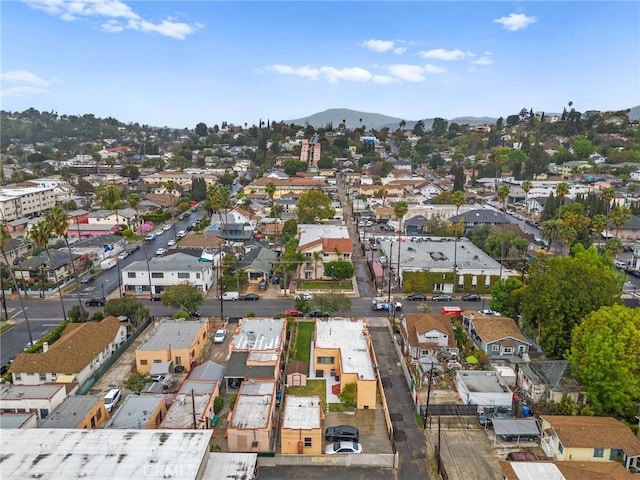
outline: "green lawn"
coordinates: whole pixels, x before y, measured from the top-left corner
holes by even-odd
[[[342,290],[353,291],[353,286],[351,281],[334,281],[304,280],[300,280],[298,284],[298,290]]]
[[[14,325],[12,324],[7,323],[9,322],[4,321],[3,320],[0,324],[0,333],[2,333],[9,329]]]
[[[291,356],[291,360],[299,360],[309,364],[310,361],[311,344],[315,327],[315,322],[298,322],[296,325],[296,334],[294,347]]]
[[[286,392],[288,394],[300,396],[312,396],[316,395],[320,396],[322,402],[323,408],[326,404],[326,391],[325,380],[307,380],[307,385],[304,387],[287,387]]]

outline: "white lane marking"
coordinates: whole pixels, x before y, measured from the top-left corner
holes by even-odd
[[[12,319],[18,315],[23,312],[23,310],[19,310],[19,311],[15,313],[15,314],[10,317],[10,319]],[[25,312],[28,308],[29,307],[25,307]]]

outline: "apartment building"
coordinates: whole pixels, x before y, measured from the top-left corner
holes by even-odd
[[[39,215],[55,206],[56,198],[54,187],[5,187],[0,189],[0,220],[7,222],[19,219],[23,217]]]

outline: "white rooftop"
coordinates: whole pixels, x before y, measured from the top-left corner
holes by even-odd
[[[284,417],[282,427],[292,429],[316,429],[321,427],[321,408],[319,396],[311,396],[307,397],[291,395],[287,395],[284,413]]]
[[[541,479],[550,480],[565,480],[565,478],[554,463],[546,462],[545,463],[539,462],[510,462],[511,467],[519,480],[537,480]]]
[[[302,246],[323,238],[350,238],[348,230],[345,225],[317,224],[306,225],[308,224],[298,225],[299,241],[299,245]]]
[[[281,348],[281,340],[284,327],[286,322],[282,319],[242,319],[239,327],[240,331],[235,335],[232,341],[234,350],[277,350]]]
[[[342,373],[357,373],[362,380],[371,380],[375,379],[374,371],[369,352],[367,340],[364,332],[366,328],[365,323],[361,320],[335,319],[316,321],[316,327],[315,348],[332,348],[340,350],[342,369]]]
[[[265,382],[257,382],[245,381],[241,385],[233,412],[230,426],[233,428],[245,429],[262,428],[267,427],[275,390],[275,382],[271,381]]]
[[[169,475],[174,480],[199,478],[198,473],[208,457],[212,430],[133,430],[99,429],[5,429],[2,434],[2,474],[4,479],[37,478],[43,480],[60,480],[84,478],[95,480],[131,479],[144,477],[165,478]]]
[[[7,384],[7,385],[0,387],[0,400],[10,400],[33,399],[51,399],[61,389],[66,388],[61,384],[24,385],[17,385]]]
[[[194,423],[194,413],[197,424],[203,420],[203,416],[211,398],[211,394],[202,394],[186,395],[181,392],[176,398],[168,410],[164,419],[161,425],[162,429],[181,428],[195,428]]]
[[[253,478],[254,471],[257,464],[257,453],[235,453],[217,452],[210,454],[205,471],[203,473],[202,480],[218,480],[241,479],[249,479]]]

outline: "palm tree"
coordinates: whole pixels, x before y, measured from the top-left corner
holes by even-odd
[[[510,186],[507,184],[502,184],[499,188],[497,194],[499,199],[503,206],[503,211],[506,215],[506,203],[508,199],[510,192]]]
[[[456,216],[458,215],[460,207],[464,204],[466,200],[464,191],[454,191],[451,197],[452,202],[456,207]],[[457,244],[459,233],[461,234],[463,232],[458,232],[457,226],[454,224],[454,263],[453,267],[454,277],[454,290],[455,288],[455,277],[457,270]]]
[[[620,205],[613,208],[611,212],[611,219],[613,223],[616,228],[616,239],[619,235],[619,229],[626,223],[630,220],[631,216],[631,212],[629,208],[624,205]]]
[[[616,195],[615,189],[611,187],[607,187],[602,190],[601,194],[601,198],[605,205],[606,222],[607,224],[605,230],[607,230],[609,225],[609,217],[611,209],[611,202],[615,199]],[[606,236],[608,239],[608,234]]]
[[[67,232],[69,225],[69,219],[65,211],[60,206],[55,206],[45,214],[44,220],[49,230],[55,237],[63,239],[67,248],[74,277],[76,292],[78,293],[77,298],[79,307],[81,313],[83,310],[82,301],[79,294],[80,290],[80,286],[79,279],[76,267],[67,237]]]
[[[175,214],[174,207],[173,190],[174,192],[176,185],[174,180],[168,180],[165,184],[166,189],[169,193],[170,205],[170,212],[172,221],[174,237],[176,236]]]
[[[558,238],[562,241],[563,247],[563,252],[566,248],[570,251],[571,246],[576,239],[577,235],[576,230],[571,226],[560,221],[560,224],[558,232]]]
[[[532,187],[532,182],[528,180],[525,180],[522,184],[522,189],[525,193],[526,197],[525,198],[525,202],[526,206],[525,215],[528,219],[529,212],[528,195],[528,194]]]
[[[127,201],[130,207],[134,209],[136,213],[136,217],[138,216],[139,212],[138,208],[141,202],[141,199],[139,194],[135,193],[131,193],[127,198]]]
[[[551,246],[554,240],[556,240],[559,238],[560,226],[561,226],[559,220],[553,219],[543,222],[541,225],[541,233],[542,237],[548,240],[548,244],[547,251],[550,251]]]
[[[51,236],[51,230],[45,221],[39,221],[31,227],[27,235],[33,242],[34,246],[39,247],[44,249],[47,256],[54,275],[54,277],[60,300],[64,320],[66,323],[67,319],[63,298],[62,291],[59,284],[56,268],[51,256],[51,253],[48,247],[48,243]]]
[[[266,183],[265,188],[265,192],[267,195],[270,201],[270,206],[271,210],[273,208],[275,192],[276,192],[276,186],[274,182],[270,181]]]
[[[0,229],[0,252],[2,255],[4,262],[7,266],[8,271],[19,300],[22,312],[24,316],[30,343],[33,347],[33,337],[27,313],[17,280],[6,255],[6,250],[8,242],[12,239],[9,232],[5,226],[1,226]]]
[[[569,194],[569,186],[567,182],[561,182],[557,185],[556,190],[556,195],[559,200],[560,200],[560,207],[564,206],[564,201],[565,197]]]
[[[397,270],[398,280],[400,280],[400,254],[401,244],[400,237],[402,234],[402,218],[406,215],[408,211],[408,207],[407,203],[403,201],[398,201],[394,206],[394,213],[396,217],[399,221],[399,228],[398,232],[399,236],[398,241],[398,253]],[[394,317],[395,315],[395,309],[394,311]]]

